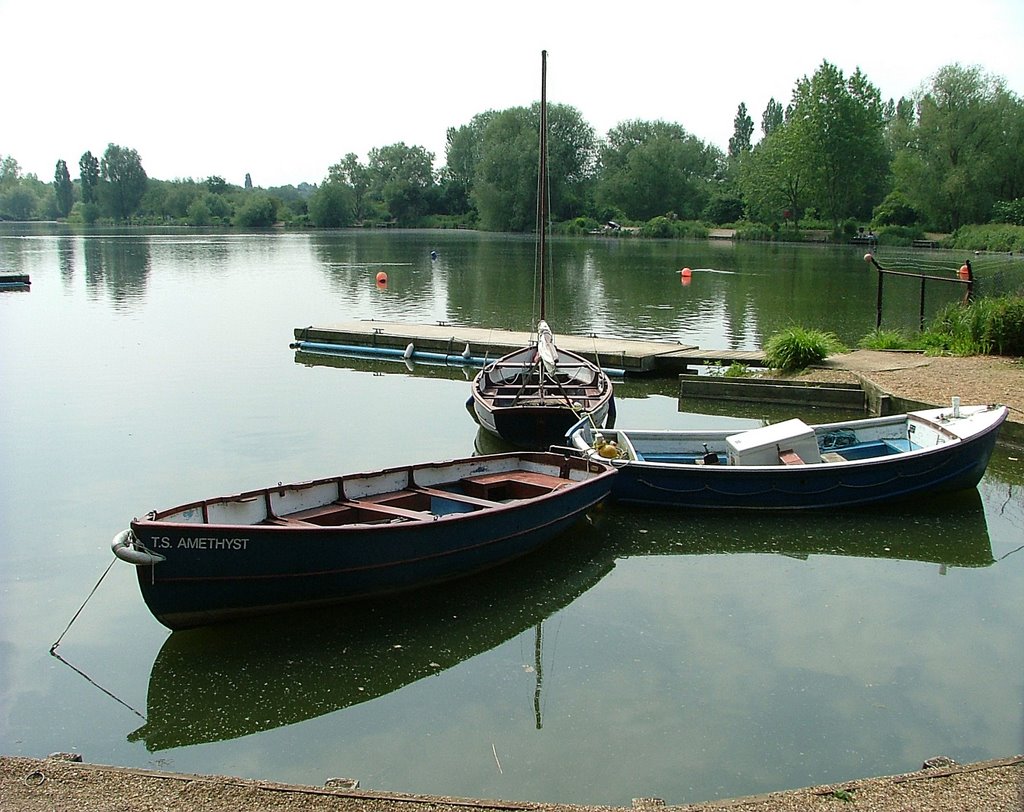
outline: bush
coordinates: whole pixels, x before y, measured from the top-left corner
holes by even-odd
[[[986,329],[986,338],[995,349],[996,354],[1018,356],[1024,355],[1024,296],[1003,296],[991,300],[991,306],[987,314]]]
[[[1024,296],[1004,296],[979,299],[967,306],[951,303],[941,310],[923,336],[926,345],[930,352],[958,355],[988,354],[992,353],[1004,355],[1024,355]]]
[[[1012,201],[998,201],[993,205],[991,223],[1006,223],[1020,226],[1024,226],[1024,198],[1019,198]]]
[[[859,340],[858,345],[862,349],[889,350],[920,349],[921,345],[919,340],[909,338],[898,330],[884,330],[876,329]]]
[[[915,240],[925,239],[925,231],[918,226],[907,226],[891,225],[878,227],[875,231],[880,245],[895,246],[911,246]]]
[[[988,224],[963,226],[952,235],[946,247],[962,250],[970,250],[1018,253],[1024,251],[1024,226],[1007,224]]]
[[[735,237],[737,240],[754,241],[772,241],[776,239],[777,235],[777,227],[773,230],[771,226],[763,224],[746,222],[737,224]]]
[[[920,222],[920,215],[901,192],[893,191],[873,210],[872,221],[875,226],[914,226]]]
[[[819,363],[831,354],[844,351],[844,347],[835,334],[794,326],[772,336],[765,346],[766,363],[772,368],[787,372],[799,371],[814,363]]]
[[[641,226],[641,236],[651,238],[681,238],[702,239],[708,236],[708,228],[699,222],[674,220],[666,216],[660,216],[651,219]]]
[[[743,200],[735,196],[715,196],[706,205],[701,215],[703,220],[717,225],[732,223],[741,219],[744,212]]]

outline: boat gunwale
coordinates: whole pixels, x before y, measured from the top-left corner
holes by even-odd
[[[480,514],[514,510],[560,494],[567,488],[584,486],[608,475],[607,467],[594,460],[587,460],[578,455],[538,451],[521,451],[404,465],[373,471],[344,474],[244,491],[237,494],[194,501],[149,513],[132,519],[131,526],[158,526],[164,528],[256,528],[288,533],[364,532],[377,526],[370,522],[358,522],[340,525],[321,525],[287,513],[278,514],[272,510],[271,497],[272,492],[301,491],[332,483],[338,485],[338,498],[308,509],[336,507],[340,510],[352,508],[398,517],[400,509],[374,502],[374,498],[407,491],[474,505],[477,509],[440,515],[429,512],[402,511],[408,521],[387,525],[391,529],[420,527],[424,523],[471,518]],[[503,459],[526,461],[559,468],[565,475],[549,475],[562,481],[548,492],[510,501],[494,501],[437,488],[444,480],[425,486],[416,481],[415,472],[426,469],[440,470],[461,465],[496,462]],[[260,521],[247,523],[210,522],[207,514],[211,505],[237,504],[264,499],[267,514]],[[386,491],[361,497],[352,497],[345,494],[344,485],[346,481],[383,477],[394,474],[407,474],[405,487],[396,491]],[[201,510],[203,521],[170,521],[162,517],[185,513],[191,510]],[[488,473],[513,475],[524,470],[513,466],[507,470],[484,471]],[[569,475],[574,470],[587,475],[575,480]],[[453,484],[465,480],[467,476],[459,476],[447,481]]]

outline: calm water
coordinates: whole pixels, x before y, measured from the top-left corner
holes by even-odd
[[[970,762],[1024,751],[1024,467],[1021,450],[1002,443],[978,491],[897,508],[820,517],[695,516],[607,507],[547,552],[477,581],[400,600],[173,635],[147,614],[130,567],[114,565],[61,643],[59,652],[77,671],[47,654],[112,559],[108,541],[136,514],[195,498],[283,481],[471,453],[483,441],[464,406],[469,386],[463,370],[294,357],[292,329],[359,317],[528,329],[532,318],[532,243],[528,239],[460,233],[216,234],[77,234],[7,225],[0,232],[0,271],[31,273],[31,293],[0,293],[0,529],[0,753],[36,756],[77,749],[87,761],[318,784],[332,776],[357,777],[364,788],[543,801],[626,804],[643,795],[682,803],[909,770],[936,753]],[[573,240],[556,242],[555,304],[548,312],[556,331],[667,339],[713,347],[751,348],[789,322],[830,329],[851,344],[874,325],[875,280],[857,249]],[[764,408],[678,406],[671,382],[629,382],[618,387],[620,424],[636,426],[757,425]],[[887,320],[916,324],[919,290],[912,286],[887,298]],[[934,254],[931,262],[956,268],[961,258]],[[683,287],[677,270],[695,268],[691,284]],[[928,291],[930,312],[949,295]],[[372,280],[383,269],[390,279],[383,291]]]

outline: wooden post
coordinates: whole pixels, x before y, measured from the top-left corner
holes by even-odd
[[[883,286],[883,282],[884,274],[882,268],[875,263],[878,270],[877,297],[876,310],[876,330],[880,329],[882,318]]]
[[[925,323],[925,291],[926,277],[922,275],[920,282],[920,294],[919,317],[920,330],[923,332]]]

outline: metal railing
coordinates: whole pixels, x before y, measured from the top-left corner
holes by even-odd
[[[878,270],[876,314],[876,329],[880,329],[882,320],[883,308],[883,280],[886,275],[916,278],[920,280],[920,302],[919,319],[920,329],[923,330],[925,325],[925,296],[926,282],[931,281],[943,283],[950,283],[967,286],[961,303],[966,304],[972,301],[974,293],[974,276],[970,260],[966,260],[959,270],[956,277],[945,277],[891,270],[882,267],[876,260],[872,254],[868,253],[864,258]]]

